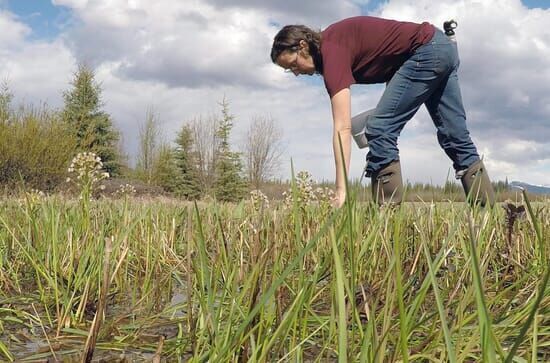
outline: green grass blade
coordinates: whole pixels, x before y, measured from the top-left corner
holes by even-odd
[[[338,249],[337,241],[333,228],[331,231],[331,237],[334,265],[336,277],[335,285],[336,291],[336,303],[338,311],[338,362],[343,363],[347,362],[347,332],[348,334],[347,324],[345,296],[345,276],[341,258]]]
[[[479,259],[477,253],[476,241],[473,226],[472,219],[471,216],[468,220],[469,224],[470,237],[469,241],[470,243],[472,272],[474,283],[480,334],[481,338],[481,344],[483,360],[490,363],[496,362],[496,354],[492,337],[493,336],[490,317],[486,305],[484,297],[484,292],[480,269]]]
[[[539,255],[540,261],[542,266],[547,266],[547,261],[546,249],[541,229],[530,202],[525,189],[522,187],[522,193],[526,206],[527,204],[527,209],[535,230],[539,247]]]
[[[541,281],[537,297],[534,303],[528,318],[523,325],[518,335],[515,340],[513,345],[504,363],[511,363],[513,360],[517,350],[522,342],[530,326],[534,319],[538,309],[541,303],[543,298],[546,294],[546,289],[548,288],[548,284],[550,276],[550,268],[547,266],[546,272]]]
[[[14,361],[14,357],[13,356],[8,349],[1,340],[0,342],[0,351],[9,362],[13,362]]]
[[[442,326],[444,334],[446,347],[449,361],[451,363],[456,363],[455,349],[451,337],[447,322],[446,314],[439,291],[439,288],[436,280],[434,268],[427,245],[425,243],[423,244],[424,252],[428,264],[429,270],[429,275],[432,285]]]
[[[399,313],[400,337],[400,345],[402,357],[404,363],[408,363],[408,337],[409,333],[407,315],[405,310],[404,297],[404,292],[402,279],[401,260],[401,222],[402,216],[399,214],[395,214],[393,218],[394,227],[393,230],[394,250],[393,257],[395,262],[394,265],[394,270]]]

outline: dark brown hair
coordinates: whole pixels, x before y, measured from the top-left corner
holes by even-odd
[[[285,51],[298,51],[300,41],[303,40],[307,42],[309,47],[309,52],[313,59],[316,71],[322,75],[322,59],[320,50],[321,48],[321,31],[315,31],[304,25],[287,25],[280,30],[274,38],[273,45],[271,51],[271,58],[273,63],[276,63],[277,58]]]

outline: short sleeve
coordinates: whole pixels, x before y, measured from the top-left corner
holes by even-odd
[[[352,73],[352,65],[350,51],[346,48],[328,41],[327,44],[323,44],[322,50],[323,64],[323,77],[326,89],[330,97],[333,96],[341,90],[347,88],[356,82]]]

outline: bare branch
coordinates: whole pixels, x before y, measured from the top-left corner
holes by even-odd
[[[270,116],[254,116],[246,135],[244,149],[244,153],[248,176],[251,183],[258,190],[261,183],[274,175],[280,166],[280,158],[282,154],[282,140],[283,134],[282,130]]]

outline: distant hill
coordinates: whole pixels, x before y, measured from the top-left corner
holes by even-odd
[[[521,187],[525,189],[528,192],[535,194],[545,194],[550,195],[550,187],[534,185],[518,181],[512,181],[510,184],[511,187]]]

